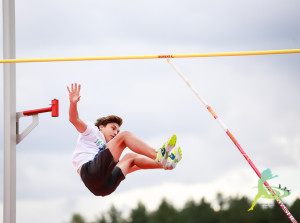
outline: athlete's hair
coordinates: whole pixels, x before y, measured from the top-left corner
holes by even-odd
[[[106,126],[107,124],[112,123],[116,123],[120,126],[121,126],[123,122],[122,118],[119,117],[115,115],[111,115],[97,119],[96,123],[95,121],[95,126],[97,126],[99,128],[100,125]]]

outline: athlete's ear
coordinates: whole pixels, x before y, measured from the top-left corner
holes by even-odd
[[[104,127],[103,125],[100,125],[99,128],[100,131],[102,131]]]

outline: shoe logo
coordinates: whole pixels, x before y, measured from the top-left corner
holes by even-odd
[[[168,156],[173,160],[175,159],[175,155],[172,153]]]
[[[165,148],[161,148],[161,152],[162,156],[164,156],[166,152],[166,149]]]

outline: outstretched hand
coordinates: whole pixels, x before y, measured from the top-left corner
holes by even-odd
[[[69,93],[69,97],[70,103],[77,103],[80,99],[81,96],[79,95],[80,93],[81,86],[79,83],[77,87],[77,83],[73,84],[71,84],[71,91],[68,85],[67,88]]]

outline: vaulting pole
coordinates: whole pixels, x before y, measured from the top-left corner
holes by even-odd
[[[169,58],[168,61],[170,64],[179,75],[191,89],[215,119],[223,130],[224,130],[229,137],[236,146],[246,160],[255,172],[259,178],[261,178],[261,174],[259,170],[257,168],[243,149],[236,139],[223,122],[214,111],[208,104],[200,95],[198,92],[191,84],[183,74],[175,65]],[[284,212],[287,215],[291,222],[296,223],[298,222],[296,220],[283,203],[276,195],[276,194],[270,187],[270,186],[266,180],[264,184],[274,197],[274,198],[278,204]]]
[[[3,83],[4,87],[4,192],[3,223],[16,223],[16,63],[11,63],[3,65],[4,73],[4,79]],[[3,48],[3,59],[12,59],[16,57],[15,40],[15,0],[3,0]]]

